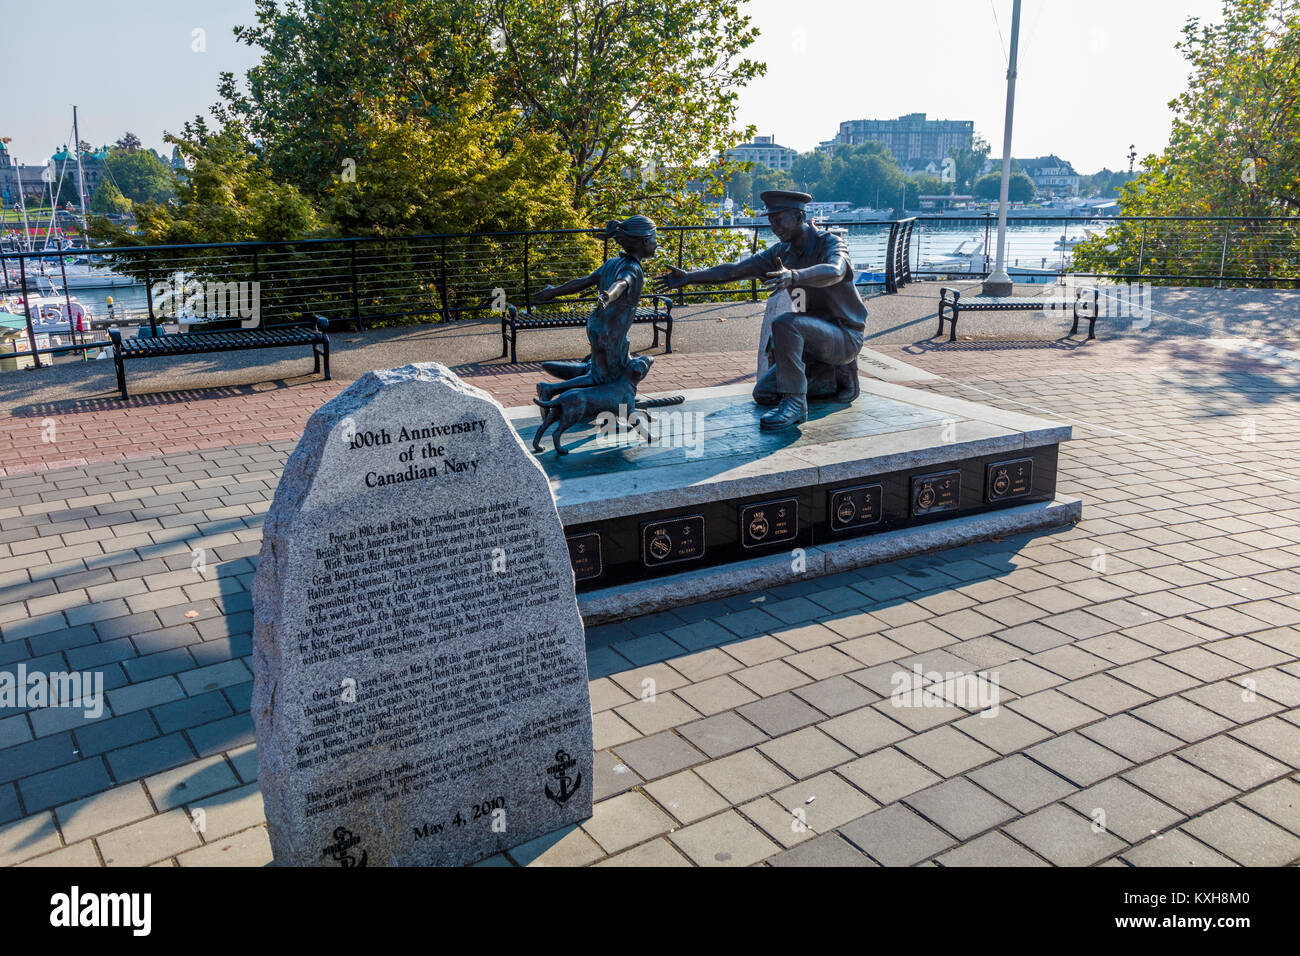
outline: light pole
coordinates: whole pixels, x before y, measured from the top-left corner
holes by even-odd
[[[983,283],[982,293],[986,295],[1007,296],[1013,293],[1013,284],[1005,269],[1007,210],[1008,206],[1012,132],[1021,0],[1014,0],[1007,79],[1007,91],[998,226],[996,263],[995,270]]]

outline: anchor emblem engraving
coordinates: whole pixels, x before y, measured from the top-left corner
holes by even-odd
[[[577,765],[577,761],[569,756],[565,750],[561,749],[555,753],[555,764],[546,769],[546,774],[556,779],[558,792],[552,790],[550,784],[545,785],[545,793],[547,797],[557,804],[564,804],[576,793],[582,782],[582,776],[580,772],[574,777],[570,777],[569,772]]]

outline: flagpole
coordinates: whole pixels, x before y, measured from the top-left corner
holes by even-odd
[[[1021,0],[1014,0],[1007,77],[1007,91],[997,240],[996,269],[984,282],[982,292],[986,295],[1008,296],[1013,293],[1013,284],[1005,268],[1007,213],[1008,206],[1012,134]]]

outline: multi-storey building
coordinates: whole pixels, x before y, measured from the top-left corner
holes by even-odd
[[[743,143],[725,151],[726,158],[741,162],[748,161],[764,165],[775,170],[790,170],[798,154],[795,149],[775,144],[773,136],[755,136],[752,142]]]
[[[974,135],[973,122],[956,120],[928,120],[925,113],[913,113],[891,120],[862,119],[841,122],[838,133],[834,139],[822,143],[818,148],[833,153],[836,147],[871,142],[882,142],[893,154],[900,166],[907,168],[921,168],[932,162],[941,164],[951,148],[970,148]]]

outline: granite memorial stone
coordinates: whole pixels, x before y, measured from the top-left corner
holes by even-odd
[[[268,515],[254,590],[254,719],[269,836],[277,865],[464,865],[589,817],[592,804],[592,729],[583,633],[566,540],[547,479],[493,398],[434,363],[368,373],[313,415],[287,464]]]

